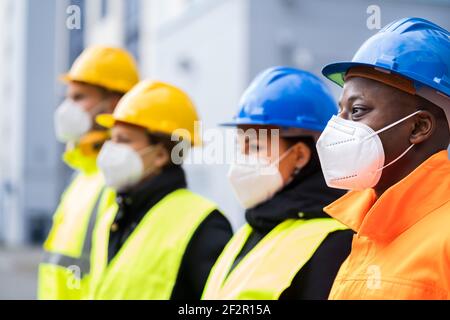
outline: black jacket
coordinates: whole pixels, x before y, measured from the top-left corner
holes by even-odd
[[[232,235],[232,229],[228,221],[219,211],[215,210],[201,223],[188,245],[181,263],[176,282],[173,290],[171,299],[200,299],[205,284],[210,271],[215,262]],[[108,262],[112,260],[127,239],[150,209],[164,197],[175,190],[187,187],[184,170],[178,166],[172,166],[167,168],[160,174],[136,187],[130,191],[118,194],[117,199],[119,209],[111,228],[108,249]]]
[[[253,231],[243,248],[237,257],[231,269],[235,268],[245,255],[249,253],[274,227],[288,219],[299,219],[299,212],[304,213],[303,219],[322,218],[330,217],[323,212],[323,208],[344,194],[344,192],[335,189],[331,189],[326,186],[317,156],[316,154],[312,159],[294,178],[290,183],[270,200],[246,211],[246,219]],[[289,287],[281,294],[280,299],[327,299],[333,282],[340,266],[350,253],[353,232],[349,230],[332,232],[322,243],[311,258],[298,273]]]

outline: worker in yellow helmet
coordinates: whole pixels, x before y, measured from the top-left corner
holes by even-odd
[[[120,98],[139,81],[137,66],[131,55],[123,49],[99,46],[94,46],[85,50],[74,63],[69,73],[62,76],[62,80],[67,84],[66,100],[55,110],[55,129],[58,140],[67,145],[63,158],[66,163],[76,171],[73,181],[64,193],[54,216],[52,228],[44,245],[44,258],[39,267],[38,299],[80,299],[89,279],[89,260],[92,230],[96,219],[96,207],[104,186],[104,181],[96,165],[96,160],[99,150],[108,137],[108,132],[94,123],[95,116],[101,113],[112,113]]]
[[[105,177],[106,184],[118,192],[105,192],[100,205],[100,217],[94,230],[91,260],[91,288],[88,299],[175,299],[200,299],[210,270],[217,258],[232,235],[232,229],[228,221],[217,208],[216,204],[188,190],[184,172],[181,166],[183,148],[178,148],[184,140],[184,145],[198,145],[200,140],[193,127],[198,119],[196,111],[189,97],[180,89],[162,82],[144,81],[131,90],[120,102],[114,113],[97,116],[97,123],[111,129],[111,140],[104,145],[98,158],[98,165]]]

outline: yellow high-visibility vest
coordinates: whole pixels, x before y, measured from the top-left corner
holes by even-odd
[[[38,285],[38,298],[46,300],[72,300],[81,299],[88,285],[91,241],[91,236],[96,222],[96,209],[100,195],[104,187],[104,180],[101,174],[97,171],[89,174],[79,172],[63,195],[61,201],[53,218],[53,224],[47,239],[44,244],[44,260],[39,264]]]
[[[234,269],[230,272],[232,265],[252,232],[252,228],[247,224],[242,227],[229,242],[213,267],[208,279],[202,298],[206,300],[257,300],[261,299],[268,300],[276,300],[290,285],[295,276],[308,261],[326,237],[332,232],[349,228],[330,218],[318,218],[309,220],[288,220],[281,223],[270,232],[240,261]]]
[[[111,300],[126,299],[150,300],[154,299],[163,300],[170,299],[173,288],[175,284],[184,253],[194,233],[207,216],[217,208],[216,204],[186,189],[179,189],[167,195],[149,210],[112,260],[108,264],[108,245],[111,226],[117,213],[118,207],[115,202],[111,205],[101,205],[100,209],[101,213],[94,234],[91,261],[92,277],[90,283],[90,290],[87,299]],[[111,199],[106,193],[104,203],[111,203]]]

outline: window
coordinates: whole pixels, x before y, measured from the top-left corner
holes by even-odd
[[[140,0],[127,0],[125,6],[125,45],[128,50],[133,54],[137,61],[139,61],[139,51],[140,29]]]

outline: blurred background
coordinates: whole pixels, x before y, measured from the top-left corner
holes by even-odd
[[[275,65],[290,65],[320,74],[321,67],[330,62],[350,59],[363,41],[391,21],[408,16],[420,16],[450,29],[450,0],[237,0],[0,0],[0,268],[0,299],[35,298],[37,265],[40,257],[40,247],[51,225],[51,218],[64,188],[73,174],[61,160],[64,146],[55,141],[53,126],[53,112],[64,96],[65,88],[58,80],[58,76],[68,70],[74,60],[86,46],[93,44],[107,44],[127,48],[137,59],[143,78],[154,78],[174,83],[188,92],[195,102],[202,119],[204,129],[215,128],[217,124],[231,118],[236,110],[240,95],[255,75],[267,67]],[[200,166],[195,164],[186,166],[190,188],[218,202],[236,229],[243,223],[243,213],[234,199],[226,179],[227,165]],[[79,24],[67,24],[74,17],[79,17]],[[338,98],[340,89],[330,84]]]

